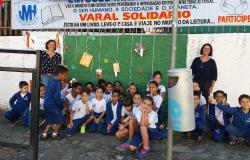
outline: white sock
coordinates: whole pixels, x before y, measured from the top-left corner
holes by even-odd
[[[47,133],[42,133],[42,136],[46,137],[47,135]]]
[[[53,131],[52,136],[57,136],[58,133],[54,133]]]

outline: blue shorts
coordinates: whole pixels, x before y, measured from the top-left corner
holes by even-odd
[[[76,133],[80,126],[82,126],[84,122],[85,123],[90,117],[90,115],[86,115],[82,118],[81,118],[73,120],[73,127],[71,128],[67,128],[66,130],[66,134],[68,134],[72,136],[73,135]]]
[[[161,130],[150,128],[149,129],[148,127],[147,132],[148,130],[149,140],[157,140],[167,137],[167,130]],[[139,129],[133,137],[131,143],[130,141],[130,145],[135,146],[137,148],[139,148],[141,143],[142,143],[142,139],[140,129]]]
[[[64,117],[62,111],[62,109],[56,108],[51,108],[49,109],[45,108],[45,117],[47,124],[59,124],[59,125],[64,123]]]
[[[90,123],[88,127],[90,133],[91,132],[102,132],[103,131],[105,126],[105,121],[103,117],[100,122],[99,124],[98,122],[98,124],[93,121]],[[102,114],[100,113],[95,113],[95,112],[91,115],[93,115],[97,118]]]

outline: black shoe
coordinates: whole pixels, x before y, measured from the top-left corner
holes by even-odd
[[[55,140],[63,140],[64,138],[65,137],[60,134],[56,134],[58,135],[52,135],[52,139]]]

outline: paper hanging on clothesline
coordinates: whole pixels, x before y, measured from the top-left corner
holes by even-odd
[[[102,77],[102,69],[96,69],[96,79],[102,79],[103,75]]]
[[[86,52],[84,52],[81,58],[80,63],[82,65],[86,67],[89,67],[90,63],[91,64],[93,57],[93,55],[89,54]]]
[[[116,77],[118,76],[118,72],[120,72],[120,67],[119,63],[113,63],[113,67],[114,73]]]

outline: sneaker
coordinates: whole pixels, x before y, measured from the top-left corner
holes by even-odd
[[[61,135],[59,134],[58,134],[54,135],[52,135],[52,139],[57,140],[61,140],[65,138]]]
[[[237,141],[233,140],[228,143],[231,145],[233,145],[237,143],[235,142]]]
[[[150,149],[147,150],[143,148],[136,154],[136,158],[141,159],[139,158],[143,158],[149,155],[150,153]]]
[[[128,139],[126,142],[121,144],[120,146],[121,148],[125,148],[125,149],[129,148],[130,141]]]
[[[80,133],[84,134],[86,131],[86,125],[82,125],[80,131]]]
[[[48,134],[44,135],[46,134],[41,134],[40,139],[42,141],[44,141],[48,139]]]
[[[197,141],[198,142],[202,142],[202,141],[204,137],[205,136],[198,136]]]

